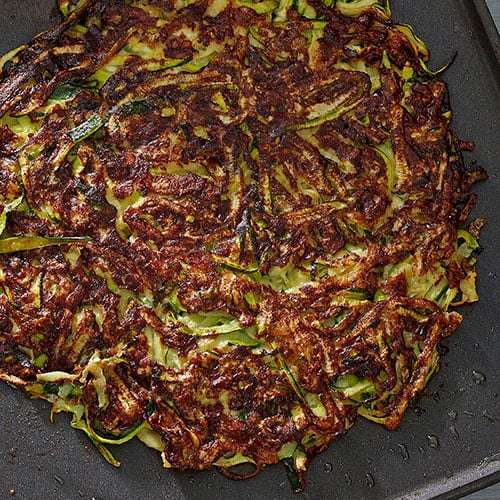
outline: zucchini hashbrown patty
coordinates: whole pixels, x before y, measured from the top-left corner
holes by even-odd
[[[462,228],[475,201],[470,185],[485,174],[464,169],[460,151],[469,148],[449,128],[451,117],[446,86],[427,66],[428,51],[409,26],[393,23],[388,2],[373,0],[59,0],[64,21],[0,59],[0,378],[52,403],[52,412],[72,412],[72,426],[84,431],[110,463],[118,464],[105,445],[137,438],[161,452],[165,467],[203,470],[214,465],[232,477],[231,466],[250,462],[257,473],[263,466],[282,460],[301,475],[309,458],[350,427],[358,414],[395,430],[409,403],[420,394],[439,363],[439,342],[454,331],[462,318],[448,306],[476,300],[474,259],[480,220],[468,231]]]

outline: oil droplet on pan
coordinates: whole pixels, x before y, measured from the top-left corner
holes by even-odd
[[[406,445],[402,444],[398,444],[401,456],[402,456],[403,460],[407,461],[409,458],[409,453],[407,448]]]
[[[332,472],[333,468],[333,467],[332,463],[328,462],[327,461],[324,465],[324,470],[327,474],[328,473]]]
[[[344,474],[345,481],[348,486],[350,486],[352,483],[352,479],[348,474]]]
[[[478,384],[478,385],[483,383],[486,381],[486,377],[483,373],[479,371],[473,370],[472,373],[473,378],[476,384]]]
[[[439,440],[437,436],[433,435],[428,435],[427,438],[427,440],[429,447],[435,449],[439,447]]]
[[[367,487],[371,488],[375,485],[375,481],[373,477],[370,473],[366,473],[365,475]]]

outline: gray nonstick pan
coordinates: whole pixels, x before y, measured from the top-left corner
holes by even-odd
[[[352,429],[313,460],[306,475],[307,487],[303,493],[293,494],[282,465],[268,467],[255,478],[235,483],[214,470],[205,472],[181,472],[162,469],[158,454],[138,442],[130,442],[113,451],[122,464],[118,469],[106,463],[84,434],[70,428],[68,415],[56,415],[54,424],[49,421],[50,408],[46,402],[28,400],[21,392],[0,383],[0,498],[101,499],[263,499],[392,499],[456,498],[500,480],[500,256],[500,65],[498,59],[500,41],[483,0],[391,0],[395,19],[413,25],[416,33],[426,41],[431,51],[431,68],[440,68],[456,54],[456,60],[443,76],[449,86],[454,117],[453,126],[461,139],[477,143],[475,151],[464,156],[467,164],[475,160],[488,171],[489,179],[475,186],[479,201],[472,216],[490,219],[480,238],[483,250],[477,259],[479,303],[459,308],[465,319],[454,335],[447,339],[448,353],[443,356],[441,371],[432,379],[428,391],[413,408],[409,409],[399,430],[392,432],[360,418]],[[59,20],[54,0],[0,0],[0,53],[4,53],[29,39],[34,34],[55,24]]]

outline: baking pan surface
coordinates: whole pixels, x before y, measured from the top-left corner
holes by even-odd
[[[392,432],[360,418],[352,429],[311,462],[306,476],[307,486],[304,493],[292,494],[283,466],[268,467],[255,478],[241,482],[233,482],[214,471],[181,473],[162,469],[157,453],[134,441],[112,450],[123,465],[117,469],[106,463],[83,434],[70,428],[68,415],[56,415],[54,424],[49,422],[49,404],[31,400],[4,384],[0,385],[0,498],[6,498],[12,489],[16,498],[107,499],[137,498],[194,499],[205,497],[223,499],[328,499],[456,498],[500,479],[500,374],[497,361],[500,355],[499,311],[500,307],[500,260],[497,253],[500,242],[500,118],[500,68],[495,56],[499,43],[482,0],[391,0],[395,20],[413,25],[416,33],[426,41],[431,51],[431,68],[440,68],[456,54],[456,60],[443,77],[448,82],[454,116],[453,127],[462,139],[476,142],[476,150],[464,157],[467,164],[475,160],[489,172],[489,179],[474,187],[480,199],[472,217],[487,217],[489,221],[481,236],[482,251],[477,263],[479,303],[459,308],[465,320],[447,343],[450,352],[443,357],[441,371],[433,378],[428,392],[413,409],[409,409],[399,430]],[[4,53],[59,21],[52,0],[3,0],[0,4],[0,52]]]

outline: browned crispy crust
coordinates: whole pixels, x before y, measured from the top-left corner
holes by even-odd
[[[448,304],[415,290],[414,282],[440,269],[437,279],[456,294],[473,271],[468,255],[457,257],[457,232],[475,202],[469,187],[481,174],[467,174],[460,159],[460,143],[449,127],[450,115],[446,85],[424,68],[425,55],[417,51],[409,36],[374,7],[351,17],[316,0],[309,1],[322,25],[321,36],[312,43],[308,37],[319,26],[290,7],[286,23],[271,22],[269,15],[230,3],[215,17],[204,15],[210,3],[202,0],[176,10],[171,1],[149,1],[150,11],[131,1],[90,1],[55,28],[35,38],[0,74],[0,114],[12,117],[25,115],[38,129],[23,139],[5,120],[0,128],[1,199],[25,196],[20,208],[6,212],[5,236],[90,237],[85,243],[0,255],[0,377],[54,402],[60,397],[64,377],[54,384],[40,383],[42,373],[62,371],[72,375],[73,392],[63,395],[69,403],[85,405],[84,423],[100,437],[114,438],[143,422],[161,438],[166,466],[204,469],[237,452],[253,460],[257,470],[280,459],[283,445],[294,442],[308,456],[351,427],[358,411],[396,429],[409,402],[420,393],[438,363],[437,344],[460,323],[460,315],[446,311]],[[248,333],[252,341],[208,345],[222,336],[216,329],[195,330],[185,318],[215,312],[238,325],[235,331]],[[162,60],[179,60],[187,70],[145,68],[145,57],[130,50],[137,39],[163,45]],[[102,85],[90,85],[98,71],[128,48],[130,54]],[[61,83],[81,86],[68,102],[43,109]],[[75,139],[75,129],[98,115],[103,123],[90,137]],[[192,69],[201,44],[219,51],[204,67]],[[339,380],[364,381],[366,392],[347,396]],[[152,334],[167,352],[163,360],[152,353]],[[100,374],[87,368],[98,352]],[[286,274],[289,284],[268,277]],[[174,352],[177,362],[170,364],[164,360]],[[187,35],[189,30],[197,33],[196,44]]]

